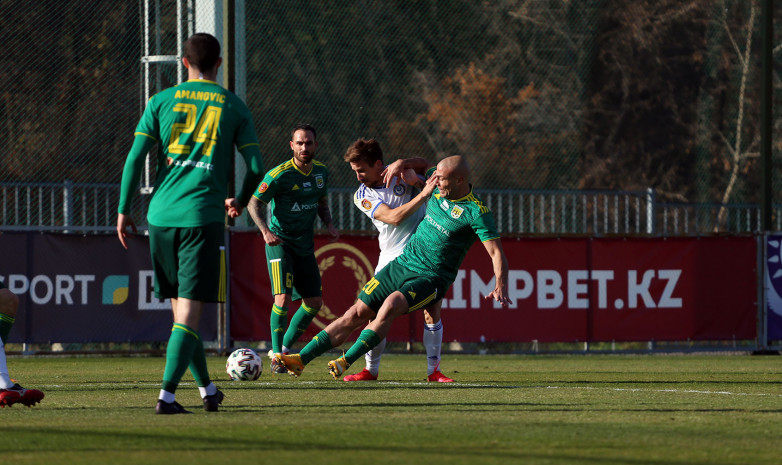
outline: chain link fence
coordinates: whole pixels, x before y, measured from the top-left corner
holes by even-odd
[[[319,158],[331,168],[333,188],[350,191],[357,183],[341,155],[358,136],[379,139],[388,159],[419,155],[435,161],[450,154],[464,154],[472,163],[474,186],[505,219],[501,220],[504,233],[544,233],[575,232],[662,233],[661,225],[682,224],[679,234],[758,230],[757,220],[730,222],[731,215],[757,215],[760,200],[761,1],[587,0],[579,2],[438,0],[311,2],[301,0],[213,2],[190,0],[92,1],[0,0],[0,27],[6,39],[1,70],[0,204],[3,228],[74,227],[97,232],[113,230],[120,173],[147,96],[181,81],[184,72],[177,62],[182,39],[194,31],[236,27],[235,54],[228,57],[237,74],[237,91],[252,109],[267,169],[289,158],[289,130],[297,122],[308,122],[319,128]],[[780,205],[779,142],[774,141],[773,202]],[[780,93],[779,47],[774,47],[774,101]],[[136,218],[143,224],[148,195],[136,195]],[[335,218],[339,226],[350,230],[349,208]],[[782,7],[777,3],[774,45],[778,44]],[[236,10],[237,22],[223,22],[226,5]],[[647,218],[647,193],[651,188],[655,202],[652,217]],[[581,213],[562,209],[569,203],[591,205]],[[697,222],[698,213],[708,211],[713,220]],[[590,197],[592,191],[607,197],[605,201]],[[141,182],[150,186],[154,172]],[[621,205],[629,191],[633,200]],[[774,110],[774,131],[780,125]]]
[[[235,78],[234,88],[252,110],[267,170],[290,157],[289,132],[294,123],[307,122],[318,127],[319,157],[331,169],[331,208],[340,230],[373,232],[370,222],[352,206],[350,196],[358,183],[341,156],[353,140],[360,137],[379,139],[388,159],[421,155],[434,161],[454,153],[470,159],[476,192],[488,202],[503,234],[684,235],[760,232],[762,67],[761,0],[585,0],[581,1],[471,0],[312,1],[97,0],[0,0],[0,26],[6,42],[0,61],[0,230],[54,230],[85,234],[111,233],[115,226],[121,171],[147,97],[184,79],[184,71],[178,62],[182,40],[194,32],[217,31],[228,53],[225,67]],[[775,2],[773,53],[773,104],[780,99],[782,4]],[[774,141],[771,171],[775,230],[782,230],[780,141]],[[155,168],[152,162],[133,205],[135,219],[143,228]],[[779,111],[774,104],[773,133],[779,132]],[[236,29],[235,41],[226,41],[221,31]],[[237,227],[252,227],[245,217]]]

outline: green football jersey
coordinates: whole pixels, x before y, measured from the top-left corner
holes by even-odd
[[[151,98],[136,129],[135,135],[147,137],[157,142],[159,146],[156,180],[148,211],[148,223],[163,227],[194,227],[216,222],[222,223],[225,217],[224,202],[228,192],[229,173],[234,155],[234,146],[241,150],[250,145],[258,145],[250,110],[236,95],[212,81],[195,79],[162,91]],[[129,210],[130,197],[124,191],[120,202],[120,214]],[[262,160],[246,160],[248,166],[260,164],[262,173]],[[138,163],[127,163],[125,170],[137,170]],[[129,159],[147,155],[130,152]]]
[[[451,283],[455,280],[460,266],[471,245],[478,239],[484,242],[500,238],[493,217],[487,206],[471,192],[461,199],[449,200],[440,195],[436,187],[427,204],[426,214],[397,261],[409,270],[425,275],[439,278]],[[430,169],[426,175],[430,176],[435,169]]]
[[[313,159],[312,168],[309,173],[302,172],[291,159],[266,173],[254,196],[262,202],[271,206],[271,218],[268,223],[270,229],[299,255],[306,255],[314,252],[314,223],[316,218],[319,199],[327,195],[328,171],[325,164]]]

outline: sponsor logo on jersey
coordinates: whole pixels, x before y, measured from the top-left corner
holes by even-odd
[[[258,188],[258,192],[260,193],[264,193],[268,188],[269,187],[267,183],[263,182],[262,182]]]
[[[213,164],[200,161],[190,160],[176,160],[172,159],[172,165],[168,166],[181,167],[194,167],[198,169],[204,169],[208,171],[214,171],[214,166]]]
[[[412,291],[408,291],[408,293],[411,297],[411,298],[415,299],[416,295],[416,293]]]
[[[457,219],[460,217],[464,210],[461,208],[457,206],[454,206],[450,213],[451,217],[455,219]]]
[[[320,189],[324,187],[325,183],[322,175],[316,175],[315,178],[317,187]]]
[[[405,192],[406,189],[405,189],[404,185],[400,184],[396,184],[393,189],[393,193],[397,196],[402,196]]]
[[[311,187],[311,183],[309,182],[303,182],[302,185],[302,187],[306,189],[310,189]]]
[[[318,204],[317,203],[309,204],[305,204],[299,205],[298,202],[295,202],[290,211],[299,212],[303,210],[309,210],[317,208]]]
[[[444,199],[440,204],[440,206],[444,211],[448,211],[450,207],[449,206],[447,200]]]
[[[434,220],[432,217],[427,214],[424,218],[425,222],[426,221],[434,227],[440,232],[446,236],[450,237],[450,231],[445,228]]]
[[[292,191],[295,191],[300,189],[298,185],[299,184],[295,184],[292,189]]]
[[[365,199],[361,202],[362,207],[366,209],[366,210],[370,210],[372,208],[372,204],[369,200]]]

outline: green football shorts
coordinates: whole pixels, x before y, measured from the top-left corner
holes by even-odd
[[[163,299],[180,297],[203,302],[220,302],[225,300],[224,291],[220,281],[226,279],[221,248],[224,244],[224,225],[220,223],[211,223],[200,227],[181,228],[149,226],[150,245],[154,274],[154,285],[156,297]]]
[[[292,301],[302,298],[318,297],[322,295],[322,291],[320,271],[314,253],[302,256],[295,254],[292,248],[284,243],[275,246],[265,245],[267,263],[271,284],[272,295],[291,294]]]
[[[422,275],[406,269],[394,260],[379,271],[362,289],[358,297],[362,301],[377,313],[387,297],[396,291],[402,292],[408,302],[408,313],[428,307],[444,296],[450,284],[440,279]]]

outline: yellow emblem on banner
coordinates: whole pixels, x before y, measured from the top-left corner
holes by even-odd
[[[336,303],[339,314],[335,315],[328,307],[325,299],[322,307],[313,322],[317,327],[324,329],[353,303],[364,285],[373,277],[374,268],[364,253],[354,246],[344,243],[333,243],[322,246],[315,251],[315,255],[319,268],[322,282],[326,281],[327,273],[335,273],[339,277],[340,291],[337,301],[340,297],[345,301]],[[351,292],[351,280],[346,276],[351,276],[355,281],[355,292]]]

